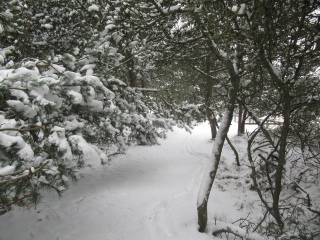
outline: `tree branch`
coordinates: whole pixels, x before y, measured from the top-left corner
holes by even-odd
[[[37,126],[39,127],[27,128],[20,129],[14,128],[0,128],[0,132],[3,131],[16,131],[21,132],[30,131],[34,131],[44,128],[41,126]]]
[[[195,67],[192,68],[194,69],[208,77],[209,77],[214,80],[216,80],[216,79],[207,73]],[[227,70],[227,68],[225,67],[221,67],[223,68],[220,68],[212,72],[209,73],[215,74],[222,71]]]

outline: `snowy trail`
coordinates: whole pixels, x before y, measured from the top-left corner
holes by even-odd
[[[203,175],[209,154],[199,151],[194,150],[198,144],[203,145],[199,140],[195,134],[190,136],[184,146],[185,154],[195,156],[199,164],[194,169],[184,187],[174,194],[166,198],[163,198],[155,202],[150,203],[145,213],[145,217],[148,227],[149,239],[183,239],[187,240],[198,239],[204,239],[205,236],[195,231],[190,232],[190,227],[187,225],[191,224],[193,229],[197,228],[196,218],[195,220],[196,212],[195,208],[196,204],[197,194]],[[190,211],[191,208],[195,211]]]
[[[205,234],[197,233],[196,212],[196,199],[206,162],[210,152],[211,143],[207,141],[209,137],[202,137],[208,134],[208,127],[205,123],[196,128],[195,134],[191,135],[183,130],[177,129],[172,133],[168,133],[168,138],[158,146],[148,147],[137,146],[130,149],[127,154],[116,158],[107,166],[88,171],[85,177],[77,185],[72,186],[59,201],[54,193],[49,193],[44,197],[43,202],[35,209],[28,211],[21,209],[16,209],[0,217],[0,240],[21,239],[39,239],[55,240],[74,239],[85,240],[89,239],[102,240],[133,240],[144,240],[170,239],[181,240],[196,239],[203,240],[212,238]]]

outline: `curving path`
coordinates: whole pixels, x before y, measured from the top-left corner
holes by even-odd
[[[137,146],[131,148],[126,155],[119,156],[111,161],[109,165],[93,170],[87,170],[83,179],[69,189],[60,200],[54,193],[47,193],[42,202],[36,209],[28,211],[21,209],[16,209],[0,217],[0,240],[21,239],[29,239],[64,240],[69,239],[86,240],[90,239],[101,240],[161,240],[170,239],[179,240],[212,239],[212,237],[197,232],[196,207],[197,194],[207,160],[211,150],[212,143],[208,141],[209,137],[209,127],[206,123],[195,128],[192,135],[178,128],[173,132],[168,133],[168,138],[162,141],[160,146],[147,147]]]
[[[209,149],[208,148],[201,150],[198,145],[203,147],[212,143],[208,142],[203,142],[203,139],[199,139],[199,135],[194,131],[193,135],[188,136],[181,146],[184,151],[181,151],[181,160],[177,160],[181,165],[194,164],[193,169],[185,168],[186,171],[184,175],[179,177],[187,178],[178,190],[174,193],[158,199],[154,202],[150,202],[145,213],[145,221],[147,222],[148,230],[148,239],[182,239],[189,240],[196,239],[213,239],[195,231],[197,227],[196,218],[196,203],[197,195],[209,154],[204,151]]]

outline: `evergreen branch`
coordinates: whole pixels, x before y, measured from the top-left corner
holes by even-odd
[[[193,67],[193,69],[194,69],[208,77],[209,77],[214,80],[217,80],[209,74],[201,70],[196,67]],[[221,67],[223,68],[220,68],[210,73],[215,74],[222,71],[227,70],[227,68],[225,67]]]
[[[19,66],[22,67],[23,63],[27,61],[34,61],[34,62],[38,60],[35,58],[29,57],[25,57],[27,58],[22,59],[20,62]]]
[[[106,73],[107,73],[123,65],[128,62],[134,58],[134,56],[130,58],[121,63],[117,66],[114,67],[107,70]],[[108,66],[108,64],[104,62],[97,60],[98,61],[94,61],[102,64],[103,64],[107,66]]]
[[[183,41],[171,41],[172,43],[177,44],[186,44],[196,42],[202,39],[203,38],[202,34],[200,37],[190,39]]]
[[[17,90],[28,91],[28,89],[26,88],[21,88],[11,87],[7,89],[12,90]]]
[[[43,185],[47,187],[48,189],[52,188],[53,189],[57,192],[58,196],[61,197],[61,193],[62,191],[58,189],[58,188],[51,184],[40,181],[37,179],[37,183],[38,182]]]
[[[76,1],[81,7],[84,11],[90,14],[90,10],[89,12],[88,8],[86,8],[86,6],[81,2],[83,1],[76,0]]]
[[[0,132],[3,131],[15,131],[19,132],[32,131],[36,131],[43,128],[42,126],[37,126],[39,127],[29,128],[18,129],[16,128],[0,128]]]
[[[173,106],[173,105],[169,103],[158,93],[157,94],[160,98],[167,106],[167,107],[172,108]]]
[[[45,61],[43,61],[41,62],[36,64],[37,67],[50,67],[54,69],[58,74],[63,75],[63,73],[61,72],[51,64]],[[43,65],[41,65],[42,62]]]
[[[158,89],[150,88],[145,88],[136,87],[132,88],[135,90],[147,92],[158,92],[162,90]]]
[[[30,177],[35,174],[41,172],[44,168],[45,166],[49,164],[49,161],[48,161],[38,167],[35,171],[31,171],[29,168],[29,173],[18,177],[12,177],[16,175],[16,173],[10,174],[11,175],[6,175],[6,177],[11,176],[11,178],[0,182],[0,186],[3,188],[9,185],[14,182],[16,182],[23,179]]]
[[[157,10],[159,12],[161,12],[159,13],[163,16],[167,16],[166,15],[162,8],[160,8],[162,7],[158,5],[156,1],[152,0],[151,1],[152,3]]]

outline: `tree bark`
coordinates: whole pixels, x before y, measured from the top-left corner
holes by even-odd
[[[236,59],[232,60],[228,58],[228,54],[222,53],[216,44],[211,38],[210,34],[207,30],[202,21],[200,16],[194,13],[195,22],[200,26],[202,34],[205,38],[210,51],[221,63],[225,66],[229,76],[229,80],[231,84],[228,94],[227,100],[223,117],[221,122],[219,128],[214,144],[211,157],[208,164],[200,189],[198,196],[197,203],[197,210],[198,218],[199,232],[205,232],[207,226],[208,216],[207,211],[207,207],[208,201],[214,180],[215,179],[219,164],[224,143],[226,139],[227,134],[232,121],[233,113],[239,89],[240,82],[240,78],[238,70],[239,68],[239,61],[242,61],[241,56],[237,54]],[[237,51],[238,54],[241,51]]]
[[[273,198],[273,206],[272,210],[274,218],[275,218],[280,229],[282,231],[284,227],[284,225],[280,211],[279,206],[280,196],[282,189],[282,182],[284,167],[286,163],[286,153],[287,139],[289,134],[290,126],[290,121],[291,99],[289,89],[284,85],[283,84],[282,91],[284,104],[283,109],[283,118],[284,118],[281,135],[280,137],[279,152],[279,159],[278,164],[276,169],[275,180],[275,186]]]
[[[244,134],[245,132],[245,123],[247,116],[247,110],[242,108],[244,107],[239,102],[239,106],[238,121],[238,136],[240,136]]]
[[[228,131],[232,121],[234,109],[238,92],[239,85],[240,79],[232,65],[226,63],[231,77],[231,81],[232,87],[229,92],[227,102],[222,120],[214,144],[211,157],[208,164],[200,189],[198,196],[197,205],[199,232],[205,232],[208,220],[207,209],[208,200],[209,198],[213,183],[215,179],[221,157],[223,146],[227,136]]]
[[[211,68],[210,56],[208,56],[206,57],[205,68],[205,75],[206,73],[205,80],[205,87],[206,85],[205,94],[205,99],[206,111],[206,115],[210,125],[211,133],[211,138],[212,140],[216,138],[217,133],[215,117],[213,114],[212,110],[210,109],[211,103],[212,93],[213,83],[213,79],[209,76]]]
[[[129,85],[131,87],[138,87],[137,76],[135,70],[135,66],[134,59],[130,56],[132,55],[127,56],[129,57],[130,61],[127,62],[128,71]]]
[[[241,130],[242,126],[242,121],[243,109],[241,104],[239,104],[239,108],[238,119],[238,136],[241,136],[242,134]]]
[[[241,125],[241,129],[240,130],[241,134],[244,134],[245,132],[245,122],[247,118],[247,111],[248,110],[244,109],[242,117]]]
[[[201,185],[197,203],[198,218],[199,230],[200,232],[204,232],[206,228],[207,224],[207,206],[209,197],[211,190],[218,168],[220,160],[224,142],[226,138],[232,120],[233,114],[233,105],[230,103],[226,109],[215,140],[210,161],[208,166],[203,180]]]
[[[211,131],[211,138],[213,141],[216,137],[217,133],[216,122],[212,115],[211,111],[209,110],[211,109],[207,109],[206,112],[207,118],[209,122]]]

